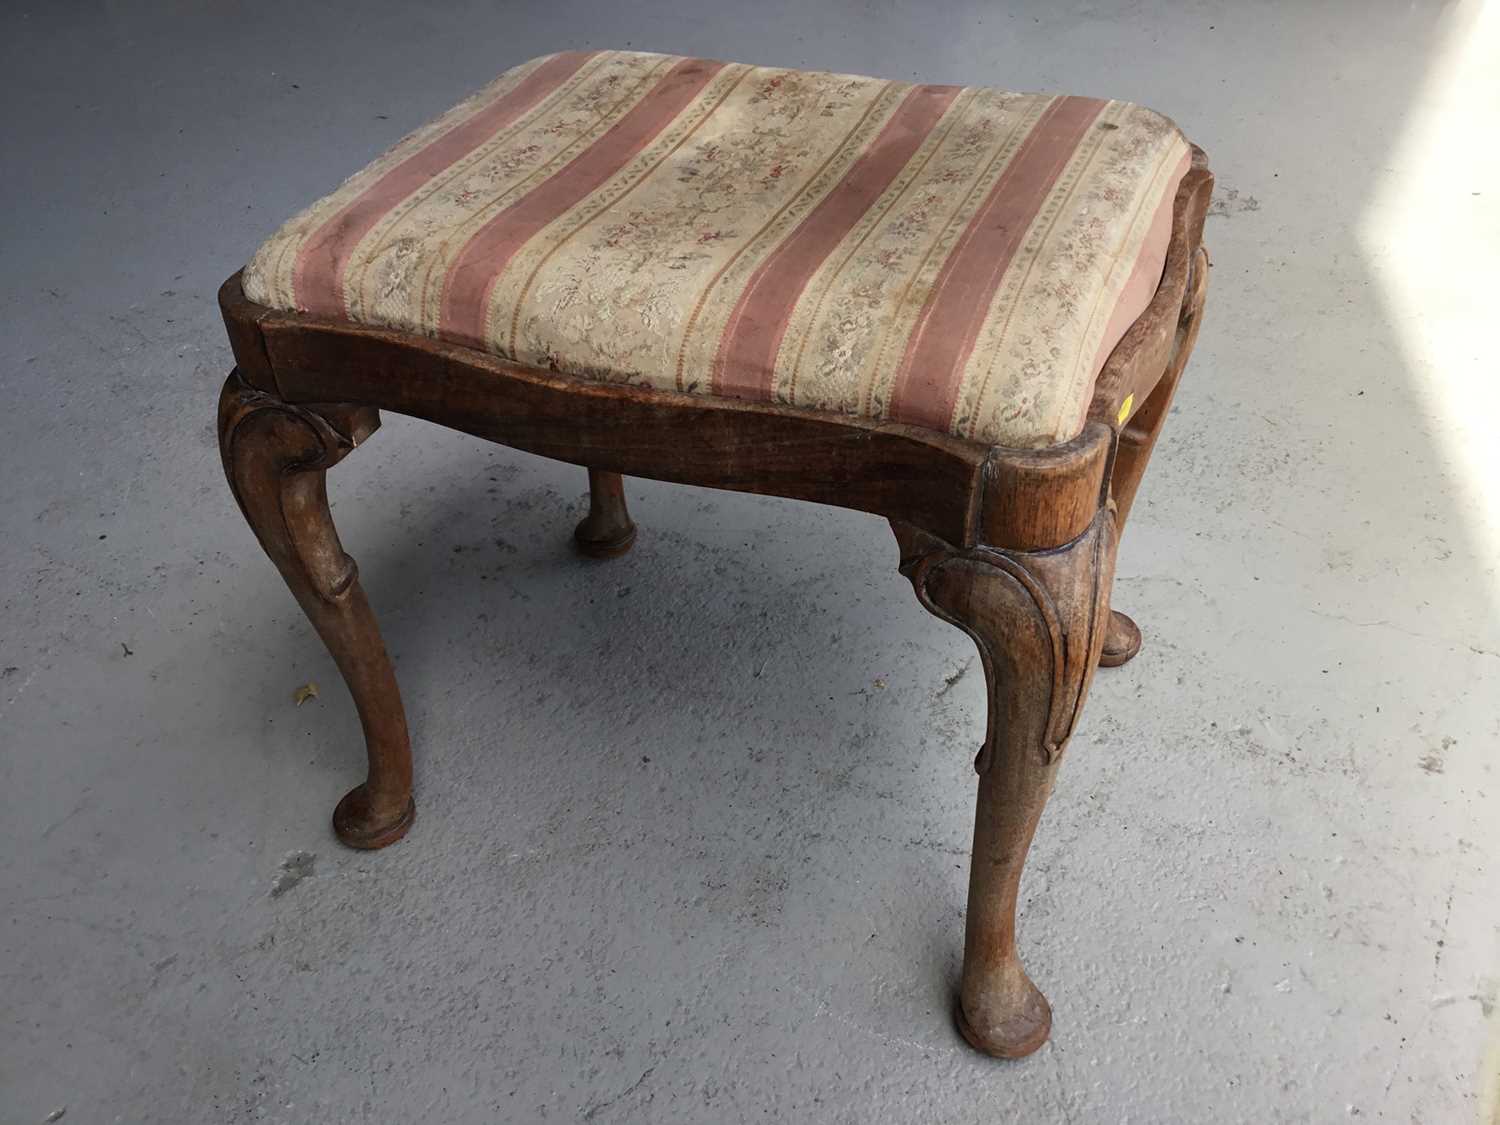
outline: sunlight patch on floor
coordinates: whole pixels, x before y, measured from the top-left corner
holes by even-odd
[[[1500,443],[1494,436],[1500,417],[1499,313],[1495,307],[1495,271],[1500,264],[1500,146],[1494,145],[1500,101],[1500,4],[1490,0],[1463,0],[1444,13],[1447,35],[1405,120],[1392,124],[1402,130],[1385,174],[1358,220],[1357,237],[1390,308],[1393,330],[1437,428],[1437,446],[1448,454],[1478,551],[1491,558],[1500,557]],[[1500,571],[1491,571],[1492,603],[1500,593]]]

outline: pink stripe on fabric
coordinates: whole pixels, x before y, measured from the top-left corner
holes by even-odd
[[[293,295],[301,308],[314,314],[344,316],[344,270],[360,240],[400,203],[423,184],[469,154],[561,86],[598,52],[560,52],[535,69],[511,90],[423,148],[407,157],[319,227],[298,252],[293,275]]]
[[[754,400],[773,397],[775,361],[795,307],[812,276],[864,214],[873,206],[932,132],[962,88],[951,86],[920,86],[911,90],[867,150],[855,161],[835,188],[810,212],[787,239],[757,268],[726,324],[713,366],[713,385],[715,392]]]
[[[559,171],[492,218],[474,234],[459,253],[446,279],[438,335],[470,347],[483,348],[486,313],[491,292],[510,260],[529,239],[602,186],[665,129],[696,98],[726,63],[692,59],[675,64],[652,90],[601,137]]]
[[[1137,255],[1130,274],[1114,306],[1092,363],[1089,377],[1096,378],[1113,350],[1131,326],[1149,306],[1160,284],[1171,239],[1175,197],[1180,182],[1191,166],[1191,152],[1186,150],[1178,163],[1155,210],[1148,232]],[[1084,396],[1082,411],[1086,414],[1089,402],[1088,396]]]
[[[1060,97],[1045,110],[1001,174],[945,262],[920,315],[895,378],[888,414],[894,420],[944,431],[949,429],[965,366],[974,349],[988,309],[1022,240],[1075,151],[1107,102],[1092,98]]]

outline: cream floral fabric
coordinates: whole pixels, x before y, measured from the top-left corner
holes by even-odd
[[[906,422],[988,443],[1039,447],[1077,434],[1102,362],[1149,300],[1162,270],[1176,185],[1189,165],[1188,146],[1171,121],[1130,103],[899,82],[622,51],[562,52],[523,64],[410,137],[285,225],[256,254],[244,273],[245,294],[258,303],[443,338],[530,365],[593,379]]]

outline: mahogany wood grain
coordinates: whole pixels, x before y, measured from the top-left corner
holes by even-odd
[[[761,403],[610,384],[520,366],[482,352],[394,332],[274,312],[259,322],[281,395],[289,402],[334,400],[372,405],[426,419],[516,448],[593,468],[640,477],[810,500],[932,523],[954,540],[973,536],[973,501],[990,447],[922,429]]]

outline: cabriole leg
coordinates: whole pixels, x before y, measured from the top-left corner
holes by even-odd
[[[958,551],[918,531],[895,526],[903,551],[903,568],[927,608],[974,638],[984,663],[989,701],[988,731],[976,761],[979,778],[961,988],[955,1015],[959,1030],[973,1047],[997,1057],[1017,1059],[1044,1044],[1051,1030],[1051,1007],[1024,970],[1017,952],[1015,922],[1017,899],[1025,857],[1050,792],[1058,764],[1084,701],[1104,637],[1115,544],[1113,513],[1102,509],[1087,532],[1069,545],[1048,552]]]
[[[370,607],[358,583],[356,565],[341,547],[328,507],[324,472],[378,427],[378,414],[373,408],[342,405],[294,406],[249,386],[232,371],[221,393],[218,430],[226,477],[246,519],[332,655],[355,701],[367,745],[368,778],[340,801],[332,817],[335,834],[348,846],[366,849],[380,848],[403,837],[413,821],[412,768],[408,731],[395,677]]]
[[[1111,484],[1111,494],[1117,506],[1118,525],[1122,529],[1129,514],[1152,451],[1168,415],[1181,376],[1192,351],[1201,322],[1209,270],[1207,251],[1201,245],[1195,253],[1171,356],[1166,369],[1147,398],[1133,414],[1120,432]],[[1099,663],[1106,668],[1122,665],[1138,654],[1142,641],[1140,630],[1134,620],[1115,610]]]
[[[636,538],[636,528],[628,513],[623,488],[623,477],[618,473],[589,469],[590,499],[589,515],[575,528],[575,541],[578,548],[585,555],[596,558],[618,557],[629,551]]]

